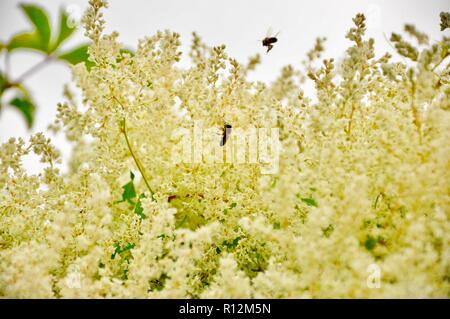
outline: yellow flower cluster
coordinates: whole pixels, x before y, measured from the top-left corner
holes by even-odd
[[[225,46],[210,48],[195,34],[191,50],[192,67],[180,69],[179,35],[165,30],[139,41],[135,52],[125,51],[116,34],[103,35],[102,9],[106,1],[92,0],[84,21],[87,36],[93,41],[88,53],[95,66],[88,70],[82,62],[73,68],[73,78],[83,97],[82,109],[66,89],[67,101],[59,105],[54,129],[62,128],[74,145],[69,174],[63,175],[58,171],[59,153],[41,133],[28,141],[11,139],[0,147],[0,297],[84,298],[232,298],[449,297],[450,287],[450,90],[449,71],[450,37],[429,45],[427,37],[410,25],[405,29],[417,39],[416,47],[395,33],[391,39],[405,63],[392,62],[389,54],[376,58],[373,40],[365,37],[365,16],[358,13],[347,36],[353,43],[342,60],[319,61],[325,39],[319,39],[304,64],[304,71],[288,65],[271,85],[248,81],[245,76],[259,64],[259,56],[252,57],[246,65],[228,57]],[[174,163],[172,153],[179,140],[172,133],[181,128],[191,130],[198,121],[205,127],[217,127],[217,144],[221,139],[220,131],[226,123],[239,128],[279,128],[279,171],[268,175],[262,174],[258,163]],[[45,168],[39,175],[29,175],[21,163],[22,156],[39,156]],[[316,99],[307,98],[301,88],[304,81],[315,81]]]

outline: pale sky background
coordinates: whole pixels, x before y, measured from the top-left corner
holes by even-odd
[[[262,63],[250,78],[254,80],[271,81],[277,76],[282,66],[289,64],[298,66],[308,50],[313,46],[315,38],[319,36],[327,37],[324,58],[333,57],[339,59],[350,43],[345,37],[346,32],[352,25],[352,17],[359,12],[365,13],[367,18],[367,35],[373,37],[378,55],[393,51],[383,35],[389,36],[391,32],[402,32],[404,23],[414,23],[419,30],[426,32],[432,40],[438,40],[442,35],[439,29],[439,12],[450,11],[450,0],[315,0],[311,1],[295,0],[158,0],[111,0],[105,15],[107,27],[105,32],[118,31],[122,42],[131,47],[135,47],[138,39],[153,34],[158,30],[168,29],[181,33],[182,49],[186,54],[190,44],[192,31],[196,31],[208,45],[226,44],[228,54],[242,62],[246,62],[248,57],[259,52],[262,57]],[[57,103],[62,101],[62,85],[71,81],[70,69],[62,63],[53,63],[27,79],[25,83],[31,90],[38,107],[33,129],[29,132],[21,115],[11,107],[2,108],[0,116],[0,143],[4,142],[11,136],[27,138],[33,132],[46,132],[46,128],[54,119]],[[36,0],[32,1],[0,0],[0,41],[7,41],[11,34],[28,29],[28,22],[18,7],[19,3],[26,2],[37,3],[45,7],[50,14],[53,25],[56,26],[59,8],[70,6],[73,12],[81,14],[87,6],[87,0]],[[14,53],[11,58],[11,73],[13,80],[43,58],[35,53]],[[267,56],[259,40],[264,37],[269,27],[280,32],[279,41],[271,52]],[[67,161],[70,154],[71,146],[61,134],[54,136],[50,133],[46,133],[63,153],[63,161]],[[64,48],[69,48],[83,40],[83,33],[80,29],[73,38],[65,44]],[[33,159],[24,163],[33,172],[38,166]],[[4,56],[0,56],[0,69],[4,70]],[[183,63],[188,63],[188,58],[185,53]]]

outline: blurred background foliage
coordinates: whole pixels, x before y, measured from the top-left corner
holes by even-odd
[[[33,126],[35,113],[37,106],[28,87],[24,85],[24,80],[31,75],[37,72],[51,62],[58,61],[73,65],[84,62],[89,69],[92,65],[92,62],[88,61],[88,43],[83,43],[64,51],[61,47],[74,33],[77,29],[77,22],[73,20],[65,10],[61,9],[59,15],[59,22],[57,28],[52,28],[48,14],[45,9],[37,5],[31,4],[21,4],[19,7],[27,18],[30,25],[30,29],[12,35],[10,39],[5,42],[0,42],[0,53],[4,59],[4,65],[0,66],[0,112],[5,107],[12,107],[17,109],[21,113],[29,129]],[[44,57],[41,61],[16,78],[10,77],[10,68],[15,66],[10,65],[10,55],[21,50],[30,50]],[[12,98],[6,99],[6,92],[13,91]]]

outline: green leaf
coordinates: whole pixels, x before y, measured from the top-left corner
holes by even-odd
[[[309,206],[318,207],[318,205],[316,201],[312,198],[300,198],[301,200],[302,201]]]
[[[226,247],[229,252],[233,251],[238,245],[241,239],[241,237],[239,236],[237,237],[231,241],[226,241],[228,240],[223,241],[222,245]]]
[[[184,215],[183,219],[175,225],[175,229],[176,227],[177,229],[182,227],[186,221],[188,216],[186,215]]]
[[[8,82],[5,76],[1,70],[0,71],[0,112],[2,108],[1,98],[3,94],[7,87],[7,82]]]
[[[8,51],[11,51],[18,48],[34,49],[35,50],[42,51],[42,49],[39,36],[36,32],[32,33],[20,33],[12,37],[9,42],[7,46]]]
[[[135,53],[133,49],[131,48],[122,48],[121,50],[120,48],[120,53],[122,54],[126,53],[130,54],[131,57],[134,57],[135,55]]]
[[[126,201],[131,204],[134,205],[135,205],[133,201],[131,200],[134,199],[136,196],[136,192],[134,184],[134,179],[135,175],[130,170],[130,182],[122,186],[123,191],[121,200],[116,202],[117,203],[123,202]]]
[[[65,41],[75,32],[77,28],[75,26],[71,27],[68,24],[68,16],[65,11],[61,9],[59,19],[60,17],[58,35],[56,41],[52,46],[51,50],[52,52],[58,48],[59,48],[61,44]]]
[[[224,214],[228,214],[230,209],[232,209],[236,207],[237,205],[238,204],[234,202],[227,208],[223,210]]]
[[[88,56],[88,51],[89,45],[87,44],[83,44],[67,52],[63,53],[58,56],[58,58],[63,60],[73,65],[75,65],[79,63],[84,62],[88,70],[93,66],[94,66],[94,63],[88,60],[89,54]]]
[[[327,226],[329,227],[323,228],[322,229],[323,235],[327,238],[329,238],[331,234],[334,230],[334,226],[331,224],[329,225]]]
[[[117,63],[118,62],[122,61],[124,54],[128,54],[132,57],[136,56],[135,55],[135,53],[132,49],[128,48],[123,48],[121,49],[120,50],[120,54],[117,59]]]
[[[135,213],[141,217],[141,219],[145,219],[146,217],[146,216],[143,212],[142,204],[141,203],[141,199],[146,197],[144,193],[143,193],[141,194],[140,194],[137,201],[134,209],[134,213]]]
[[[6,78],[1,70],[0,71],[0,97],[1,97],[6,88],[6,84],[7,82]]]
[[[275,177],[272,182],[271,187],[274,188],[276,187],[278,179],[279,178]]]
[[[241,238],[241,236],[240,238],[239,236],[235,238],[232,243],[232,247],[235,248],[236,248]]]
[[[148,292],[149,291],[161,291],[163,288],[164,290],[165,283],[167,279],[169,279],[171,278],[164,273],[158,278],[156,278],[149,281],[150,285]]]
[[[45,10],[38,6],[30,4],[21,4],[20,6],[31,22],[35,28],[35,32],[38,36],[39,40],[40,49],[45,52],[48,52],[51,35],[51,29],[50,25],[49,18]]]
[[[115,249],[114,253],[111,255],[111,259],[115,259],[116,255],[119,255],[125,252],[129,251],[135,247],[135,244],[133,243],[128,243],[127,245],[122,248],[121,248],[120,244],[116,244],[114,245]],[[126,259],[128,259],[127,257]]]
[[[33,124],[35,110],[36,108],[34,104],[28,97],[23,96],[19,96],[14,98],[9,102],[10,105],[15,107],[21,112],[25,119],[27,123],[28,128],[31,128]]]
[[[367,250],[369,250],[369,251],[374,249],[377,243],[377,240],[374,238],[370,236],[368,236],[368,237],[364,244]]]

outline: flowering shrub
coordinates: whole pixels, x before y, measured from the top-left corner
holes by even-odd
[[[36,134],[28,141],[12,138],[0,148],[0,295],[7,297],[82,298],[254,298],[381,297],[448,297],[450,285],[449,163],[450,147],[450,70],[448,62],[450,37],[435,44],[409,24],[404,30],[418,42],[415,46],[396,33],[390,38],[403,62],[393,62],[389,53],[377,58],[374,53],[374,41],[365,37],[365,17],[359,13],[346,37],[353,42],[341,61],[325,60],[319,63],[324,39],[319,39],[300,70],[287,65],[271,85],[245,80],[260,61],[257,55],[246,65],[228,57],[224,46],[210,48],[195,34],[190,54],[192,67],[179,69],[179,34],[165,31],[139,41],[135,54],[123,51],[116,32],[105,36],[101,9],[107,5],[104,0],[92,0],[82,22],[92,43],[89,49],[91,68],[82,63],[73,66],[73,79],[83,94],[82,108],[69,90],[65,90],[67,101],[60,104],[53,130],[63,129],[68,139],[75,144],[68,174],[62,175],[58,169],[59,153],[42,133]],[[205,127],[217,128],[217,145],[225,122],[235,127],[279,128],[279,171],[264,175],[257,163],[174,162],[172,152],[180,140],[173,132],[181,128],[190,129],[200,120]],[[45,166],[41,174],[29,175],[21,164],[22,157],[35,153]],[[315,81],[316,99],[307,98],[301,88],[305,81]],[[442,13],[441,29],[449,28],[448,14]]]

